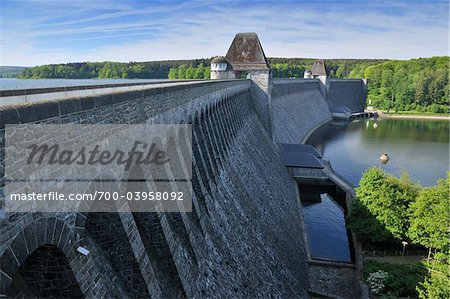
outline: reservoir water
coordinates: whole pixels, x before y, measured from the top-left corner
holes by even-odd
[[[321,153],[324,159],[329,160],[335,171],[343,177],[355,188],[364,171],[370,166],[378,166],[399,177],[402,171],[407,171],[414,182],[427,186],[435,184],[438,178],[443,178],[449,169],[449,120],[399,119],[365,119],[351,123],[345,122],[332,122],[323,126],[312,135],[306,143],[314,145]],[[351,259],[349,235],[345,228],[345,215],[342,198],[318,186],[314,190],[308,189],[300,189],[305,223],[311,256],[315,259],[349,262]],[[382,164],[379,158],[382,153],[389,153],[390,159],[387,164]]]
[[[345,211],[343,207],[345,204],[345,192],[337,193],[334,187],[300,185],[299,188],[303,210],[304,220],[311,256],[313,259],[338,261],[347,263],[352,261],[351,245],[345,222]]]
[[[356,187],[364,171],[371,166],[377,166],[397,176],[403,171],[407,171],[413,181],[424,186],[434,185],[437,179],[445,177],[446,173],[449,169],[449,120],[401,119],[367,119],[351,122],[332,122],[317,130],[306,142],[316,147],[322,154],[323,158],[330,161],[334,170],[342,176],[352,185]],[[382,164],[379,159],[382,153],[388,153],[390,158],[388,164]]]
[[[37,88],[63,87],[68,86],[98,85],[103,84],[128,83],[139,82],[149,82],[166,81],[169,79],[27,79],[5,78],[0,78],[0,90],[26,89]]]

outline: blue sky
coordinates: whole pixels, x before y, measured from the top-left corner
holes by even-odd
[[[225,54],[236,32],[257,32],[267,56],[272,57],[357,58],[389,58],[404,59],[448,55],[448,21],[449,7],[448,0],[430,1],[282,1],[151,1],[41,0],[0,0],[0,65],[12,65],[27,66],[54,63],[89,61],[139,61],[199,58]]]

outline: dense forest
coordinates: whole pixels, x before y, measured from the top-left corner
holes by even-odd
[[[313,64],[316,59],[310,58],[268,58],[272,69],[274,78],[303,78],[304,72],[306,70],[310,70]],[[387,60],[369,59],[330,59],[325,61],[327,68],[328,75],[331,77],[342,78],[346,78],[353,69],[365,67],[386,61]],[[191,63],[172,68],[168,75],[168,79],[205,79],[209,78],[209,72],[203,76],[200,74],[208,68],[202,65],[195,66],[195,64]],[[210,59],[206,62],[209,68],[210,63]]]
[[[449,113],[449,96],[450,92],[449,81],[449,57],[434,57],[406,60],[354,59],[329,59],[325,60],[328,76],[335,78],[369,78],[369,85],[368,104],[379,109],[401,111],[411,111],[441,113]],[[43,78],[59,78],[78,79],[101,78],[156,78],[183,79],[210,79],[210,74],[210,59],[161,61],[121,63],[115,62],[93,62],[44,65],[23,69],[18,77],[38,79]],[[274,78],[303,78],[304,71],[310,69],[316,59],[310,58],[269,58]]]
[[[391,61],[370,59],[334,59],[324,60],[327,67],[327,72],[330,77],[337,78],[369,78],[369,85],[368,104],[376,108],[391,111],[411,111],[441,113],[448,113],[450,92],[449,77],[449,57],[432,57],[407,60],[395,60]],[[310,69],[316,59],[300,58],[269,58],[274,78],[303,78],[304,71]],[[210,78],[207,73],[203,78],[201,75],[205,69],[202,65],[197,68],[191,66],[183,65],[170,69],[169,79],[195,79]]]
[[[306,70],[311,70],[312,66],[316,59],[310,58],[269,58],[273,73],[274,78],[303,78],[304,72]],[[347,78],[354,69],[366,67],[387,61],[388,60],[374,59],[325,59],[324,61],[326,65],[328,76],[335,78]]]
[[[22,70],[18,77],[25,79],[60,78],[71,79],[106,78],[159,78],[182,79],[209,79],[209,68],[211,59],[197,59],[195,60],[183,60],[140,62],[121,63],[117,62],[91,62],[60,64],[45,65],[28,68]],[[291,77],[302,78],[303,74],[306,69],[311,69],[315,59],[311,58],[269,58],[275,78],[282,78]],[[344,78],[350,75],[351,71],[355,69],[360,69],[386,61],[387,60],[367,59],[330,59],[325,61],[328,73],[330,77]]]
[[[449,98],[450,94],[449,75],[449,57],[433,57],[431,58],[422,58],[403,61],[390,61],[379,64],[368,66],[357,66],[349,73],[348,77],[353,78],[369,78],[369,83],[368,104],[385,110],[430,112],[437,113],[449,113]]]
[[[118,62],[89,62],[77,63],[59,64],[43,65],[24,69],[18,77],[24,79],[62,78],[67,79],[89,79],[94,78],[109,79],[117,79],[121,78],[128,79],[136,78],[143,79],[156,79],[167,78],[171,68],[175,68],[181,65],[197,65],[210,63],[207,59],[198,59],[196,60],[183,60],[163,61],[141,62],[120,63]]]
[[[168,77],[170,79],[209,79],[210,77],[210,66],[205,67],[202,63],[196,66],[192,64],[189,65],[183,64],[178,67],[174,67],[169,70]]]
[[[0,78],[13,78],[18,77],[21,72],[25,69],[25,67],[7,66],[0,66]]]

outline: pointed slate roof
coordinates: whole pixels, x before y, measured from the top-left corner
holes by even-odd
[[[312,75],[315,76],[325,76],[327,75],[326,71],[326,67],[324,61],[322,60],[316,60],[313,65],[311,71]]]
[[[258,37],[256,33],[237,33],[225,57],[226,59],[232,66],[234,71],[261,70],[269,70],[269,64],[261,45]]]
[[[218,56],[216,57],[213,59],[212,59],[211,63],[217,63],[215,64],[224,63],[228,63],[228,61],[222,56]]]

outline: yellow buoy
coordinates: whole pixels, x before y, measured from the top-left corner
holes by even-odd
[[[389,157],[387,153],[383,153],[380,157],[381,162],[384,164],[385,164],[389,161]]]

